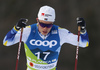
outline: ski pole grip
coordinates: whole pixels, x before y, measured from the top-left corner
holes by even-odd
[[[23,28],[22,26],[21,31],[23,34]]]
[[[80,19],[78,16],[76,19],[77,21],[77,25]],[[80,25],[79,27],[78,25],[78,31],[82,30],[81,29]]]
[[[82,30],[81,29],[80,25],[79,27],[78,25],[78,31]]]

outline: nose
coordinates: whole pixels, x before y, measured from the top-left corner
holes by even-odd
[[[44,27],[44,29],[47,29],[47,27]]]

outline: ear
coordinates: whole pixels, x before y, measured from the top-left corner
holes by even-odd
[[[38,18],[36,18],[36,19],[38,23]]]

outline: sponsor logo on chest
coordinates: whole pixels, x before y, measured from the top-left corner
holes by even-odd
[[[44,40],[44,41],[32,39],[32,40],[29,41],[31,45],[36,46],[41,46],[48,47],[49,45],[49,48],[53,48],[52,47],[57,45],[57,41],[55,40],[47,41],[49,40]]]

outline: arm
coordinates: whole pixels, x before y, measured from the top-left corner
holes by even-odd
[[[78,18],[77,21],[78,26],[82,27],[81,28],[80,35],[79,46],[82,47],[87,47],[89,45],[89,41],[88,34],[86,30],[86,24],[83,18]],[[61,41],[61,45],[64,43],[69,43],[73,45],[77,46],[77,41],[78,37],[77,39],[78,36],[70,32],[66,29],[59,29],[59,33]]]
[[[27,20],[25,19],[20,19],[18,23],[17,22],[16,26],[13,27],[11,31],[8,32],[3,41],[3,43],[5,46],[9,46],[19,42],[20,36],[21,31],[20,30],[21,28],[26,26],[25,21]],[[25,36],[25,32],[23,32],[22,41],[24,38],[23,37]],[[26,29],[25,27],[24,30]]]
[[[61,44],[67,43],[77,46],[77,40],[78,36],[72,33],[66,29],[59,29],[59,34],[61,42],[60,44],[63,45]],[[84,34],[80,34],[79,46],[82,47],[87,47],[89,43],[88,36],[87,32]]]

